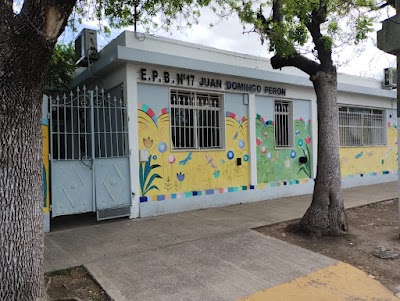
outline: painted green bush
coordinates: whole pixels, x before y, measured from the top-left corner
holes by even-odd
[[[157,186],[152,183],[157,179],[162,179],[162,177],[157,173],[153,173],[152,175],[152,171],[157,168],[162,167],[158,164],[155,164],[151,165],[151,162],[152,156],[150,155],[147,162],[142,162],[140,165],[139,170],[140,184],[141,188],[142,196],[144,196],[150,191],[154,189],[159,190]]]
[[[258,183],[264,183],[289,180],[297,180],[307,178],[311,178],[312,164],[311,138],[310,121],[306,122],[302,119],[294,121],[294,135],[293,148],[287,149],[275,148],[274,129],[274,125],[272,121],[266,121],[260,116],[257,117],[256,124],[257,166]],[[307,163],[299,163],[299,157],[307,157]]]

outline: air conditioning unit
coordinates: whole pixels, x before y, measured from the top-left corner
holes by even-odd
[[[384,69],[384,77],[383,88],[389,89],[393,89],[397,88],[397,69],[392,67],[390,67]]]
[[[97,35],[96,30],[88,29],[83,29],[80,33],[75,40],[75,49],[76,65],[83,67],[88,67],[91,63],[99,59],[97,40]]]

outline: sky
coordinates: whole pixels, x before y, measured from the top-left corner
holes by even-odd
[[[243,27],[240,23],[238,17],[231,17],[227,20],[218,20],[212,12],[203,10],[198,24],[180,31],[173,30],[169,33],[161,30],[151,33],[157,36],[165,37],[230,51],[262,57],[269,58],[273,55],[268,50],[266,44],[262,45],[258,35],[254,33],[243,33]],[[383,69],[389,67],[396,67],[396,60],[394,56],[385,53],[379,50],[376,46],[376,32],[373,32],[368,40],[359,47],[350,46],[339,52],[334,53],[334,59],[338,66],[338,72],[360,76],[374,78],[378,80],[383,80]],[[124,29],[120,30],[112,30],[111,36],[108,37],[101,33],[98,36],[98,42],[100,49],[121,33]],[[387,18],[393,12],[389,8],[381,10],[381,21]],[[97,24],[93,22],[85,22],[82,27],[97,29]],[[67,32],[63,39],[73,39],[73,34]],[[375,25],[377,31],[381,28],[380,22]],[[216,24],[212,27],[210,27],[210,23]],[[128,30],[133,30],[133,28],[124,28]],[[142,31],[139,25],[138,31]]]

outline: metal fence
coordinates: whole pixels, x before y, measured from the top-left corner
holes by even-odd
[[[127,118],[126,105],[122,99],[112,97],[102,89],[87,90],[84,86],[82,89],[78,87],[75,92],[71,92],[62,96],[50,97],[51,114],[50,118],[51,128],[51,152],[53,160],[84,160],[94,158],[107,158],[128,156],[128,143]]]

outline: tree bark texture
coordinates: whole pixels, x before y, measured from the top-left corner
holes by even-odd
[[[299,223],[300,230],[319,236],[324,235],[329,235],[333,236],[342,234],[348,230],[347,220],[344,208],[344,202],[342,197],[339,146],[339,123],[337,103],[337,76],[336,71],[329,73],[319,71],[311,77],[317,97],[318,123],[318,149],[317,176],[315,182],[313,198],[311,205]]]
[[[44,300],[44,285],[43,264],[44,257],[42,160],[41,109],[45,76],[56,40],[64,28],[75,1],[37,1],[25,1],[19,15],[12,12],[12,1],[3,1],[0,5],[2,16],[0,20],[0,301],[30,301]]]

